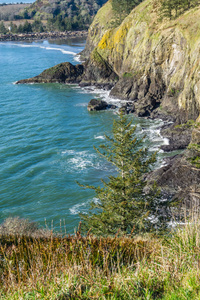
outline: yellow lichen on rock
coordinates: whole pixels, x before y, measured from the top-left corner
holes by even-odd
[[[90,34],[93,45],[95,44],[96,50],[104,60],[108,62],[112,69],[123,79],[123,74],[129,73],[134,75],[138,85],[140,85],[145,82],[161,81],[165,90],[163,92],[162,105],[163,109],[167,109],[171,106],[171,111],[176,108],[184,111],[186,118],[195,119],[199,116],[200,106],[200,29],[199,23],[200,13],[199,6],[185,13],[175,20],[164,19],[160,20],[159,2],[154,0],[145,0],[132,11],[117,28],[113,28],[111,18],[106,18],[106,25],[104,24],[105,18],[101,13],[106,12],[107,16],[111,15],[112,6],[110,1],[100,10],[91,27]],[[99,39],[97,44],[97,36]],[[157,97],[156,93],[153,97]]]

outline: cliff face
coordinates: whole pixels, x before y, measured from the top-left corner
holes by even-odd
[[[89,30],[89,34],[84,54],[87,55],[93,48],[103,58],[120,78],[111,93],[112,95],[136,102],[136,112],[141,116],[149,116],[157,107],[156,114],[164,114],[169,115],[181,123],[191,119],[200,119],[200,28],[199,24],[200,10],[199,8],[192,9],[173,21],[165,20],[160,22],[159,6],[156,0],[148,0],[143,2],[133,10],[118,28],[112,28],[112,11],[110,2],[106,3],[103,8],[101,8]]]

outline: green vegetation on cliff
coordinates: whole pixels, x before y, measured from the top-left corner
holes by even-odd
[[[86,47],[83,53],[88,57],[90,52],[95,48],[101,56],[111,67],[120,79],[114,88],[111,93],[113,96],[128,100],[134,100],[136,103],[136,113],[139,115],[150,115],[154,109],[161,105],[162,109],[161,113],[176,119],[178,123],[183,123],[190,119],[195,120],[200,116],[200,69],[199,65],[200,55],[200,31],[199,26],[200,10],[198,6],[191,8],[173,20],[167,18],[161,19],[161,2],[154,0],[146,0],[133,9],[118,27],[113,28],[113,23],[114,17],[111,2],[109,1],[100,9],[90,27]],[[137,74],[131,78],[122,75],[124,74]],[[110,17],[105,20],[105,14]]]
[[[186,0],[182,1],[176,0],[162,0],[161,3],[161,13],[162,17],[166,17],[172,19],[172,18],[176,18],[180,15],[189,10],[199,5],[200,4],[199,0]]]

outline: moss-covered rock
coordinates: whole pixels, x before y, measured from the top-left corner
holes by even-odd
[[[96,47],[96,50],[112,69],[119,76],[120,80],[112,91],[112,95],[129,100],[138,100],[140,108],[144,102],[144,108],[149,102],[154,111],[161,102],[163,112],[174,116],[180,124],[190,119],[196,120],[200,114],[200,34],[199,23],[200,11],[199,6],[188,11],[175,20],[160,20],[159,2],[151,0],[146,0],[136,7],[122,23],[119,27],[113,28],[112,10],[110,2],[106,3],[103,8],[99,11],[90,28],[87,42],[85,52],[86,53],[92,50]],[[133,79],[128,81],[124,74],[133,74]]]
[[[81,80],[83,73],[84,69],[84,65],[77,65],[75,66],[68,62],[66,62],[57,65],[44,71],[39,75],[32,78],[21,80],[17,82],[17,84],[24,83],[51,83],[55,82],[62,83],[79,83]]]
[[[86,62],[85,67],[85,71],[82,78],[81,85],[94,85],[98,86],[111,88],[118,80],[118,75],[114,72],[112,68],[109,64],[98,52],[96,48],[91,52],[90,59]]]

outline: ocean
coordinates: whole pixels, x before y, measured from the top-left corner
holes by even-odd
[[[84,48],[85,39],[69,39],[65,41],[43,41],[27,43],[23,42],[0,42],[0,125],[1,129],[0,144],[0,222],[9,217],[17,216],[38,222],[43,226],[53,227],[59,229],[60,223],[65,224],[66,232],[73,233],[79,222],[79,212],[88,212],[89,202],[96,199],[93,190],[86,190],[77,185],[76,181],[85,184],[98,186],[101,182],[101,178],[105,179],[116,171],[108,162],[100,158],[92,146],[97,147],[104,142],[104,134],[111,134],[113,119],[117,117],[116,110],[110,110],[98,112],[87,112],[87,104],[93,98],[101,98],[111,103],[118,104],[123,103],[116,99],[110,99],[108,91],[97,90],[93,87],[81,88],[76,85],[52,84],[40,84],[16,85],[15,81],[37,75],[45,69],[65,61],[75,64],[79,63],[78,53]],[[162,123],[159,119],[155,121],[134,117],[134,122],[137,126],[138,137],[146,134],[145,142],[152,151],[158,150],[160,145],[168,142],[161,137],[159,128]],[[158,165],[162,164],[164,154],[160,150]]]

